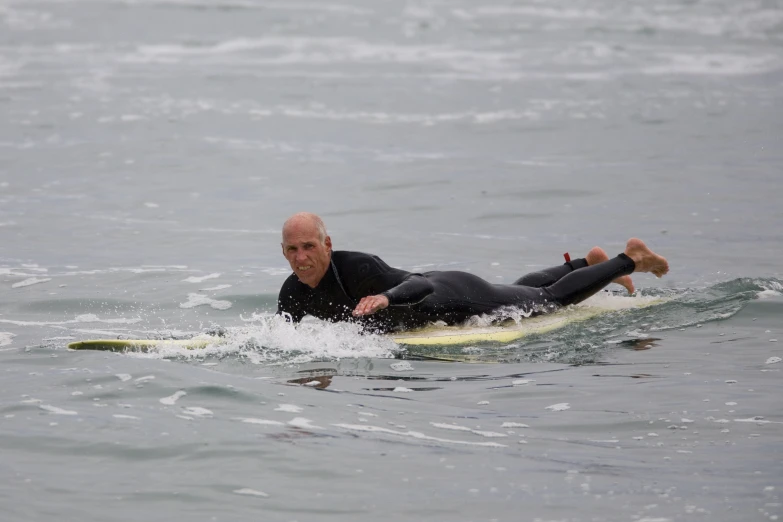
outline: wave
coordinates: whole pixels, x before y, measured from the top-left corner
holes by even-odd
[[[751,301],[775,299],[783,295],[783,284],[780,280],[741,278],[700,289],[663,289],[647,290],[630,297],[604,292],[577,306],[598,307],[608,312],[593,319],[575,323],[551,333],[533,336],[507,345],[483,344],[434,349],[433,354],[471,356],[474,360],[488,362],[557,362],[571,364],[593,363],[601,359],[607,350],[619,344],[628,345],[655,340],[654,335],[669,330],[696,327],[712,321],[729,320]],[[405,350],[386,336],[364,333],[359,325],[348,323],[331,323],[309,318],[297,326],[269,313],[256,313],[242,319],[244,326],[212,327],[208,332],[220,334],[220,340],[202,350],[192,350],[171,345],[149,353],[131,353],[134,357],[155,358],[170,358],[203,362],[209,359],[239,359],[253,364],[284,365],[363,358],[390,358],[405,355]],[[173,335],[168,331],[164,333],[147,332],[151,338],[169,338]],[[188,337],[200,332],[178,332],[174,337]],[[505,313],[523,322],[525,314]],[[487,322],[478,318],[475,325],[482,326]],[[783,307],[773,300],[776,310]]]

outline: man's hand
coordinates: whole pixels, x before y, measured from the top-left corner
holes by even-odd
[[[380,310],[387,308],[390,305],[387,297],[383,295],[374,295],[362,298],[356,307],[353,312],[353,316],[357,317],[365,315],[373,314]]]

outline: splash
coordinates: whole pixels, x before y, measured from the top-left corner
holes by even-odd
[[[221,328],[214,342],[199,350],[192,350],[176,345],[164,346],[153,352],[132,354],[138,357],[199,359],[208,358],[239,357],[253,364],[300,364],[315,361],[335,361],[348,358],[391,358],[401,349],[390,339],[381,335],[363,333],[360,325],[348,323],[332,323],[308,318],[297,325],[288,322],[282,317],[269,314],[254,314],[246,320],[247,326]]]
[[[51,281],[51,278],[38,278],[32,277],[34,278],[29,278],[19,282],[12,284],[11,287],[15,289],[34,285]]]
[[[661,302],[662,296],[645,295],[623,296],[608,292],[601,292],[578,304],[568,307],[569,310],[579,311],[588,310],[598,310],[607,312],[631,309],[642,308]],[[499,322],[511,320],[518,325],[522,323],[533,315],[550,313],[559,309],[553,304],[551,305],[537,305],[531,309],[526,309],[515,307],[503,307],[495,313],[472,317],[466,325],[474,327],[487,327]]]
[[[783,284],[775,280],[757,280],[753,281],[762,289],[757,294],[759,298],[764,299],[775,297],[783,296]]]

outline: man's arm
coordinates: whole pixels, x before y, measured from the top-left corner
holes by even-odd
[[[417,274],[409,274],[400,284],[381,293],[376,295],[367,296],[361,299],[353,311],[354,316],[359,316],[372,314],[389,306],[410,306],[418,303],[434,292],[434,288],[430,281],[421,275]]]
[[[390,306],[408,306],[417,304],[434,292],[434,287],[430,281],[421,275],[412,273],[408,275],[402,283],[380,294],[387,297]]]
[[[434,291],[432,284],[423,275],[410,273],[400,269],[392,268],[377,256],[359,252],[338,251],[333,253],[333,260],[349,297],[359,303],[354,307],[353,316],[360,316],[374,313],[389,306],[410,306],[420,302]]]

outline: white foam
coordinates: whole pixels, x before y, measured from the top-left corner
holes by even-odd
[[[200,11],[217,10],[228,8],[235,10],[239,9],[246,10],[259,10],[271,12],[278,11],[301,11],[307,14],[322,13],[341,15],[371,15],[373,11],[349,5],[334,3],[304,2],[295,1],[241,0],[232,0],[228,2],[215,2],[199,0],[122,0],[119,4],[136,5],[169,6],[189,8],[196,8]],[[324,15],[318,15],[320,19]]]
[[[311,423],[313,422],[308,419],[300,417],[298,417],[289,421],[287,424],[293,427],[303,429],[324,429]]]
[[[303,411],[303,408],[299,406],[291,404],[281,404],[273,411],[278,411],[292,413],[299,413]]]
[[[233,491],[233,493],[243,495],[253,496],[265,498],[270,497],[267,493],[260,491],[248,488],[238,489]]]
[[[452,440],[429,436],[420,432],[412,431],[399,431],[377,426],[367,425],[336,424],[332,425],[334,426],[352,431],[357,431],[379,433],[395,435],[420,440],[443,443],[490,447],[506,447],[506,445],[493,442],[479,442],[459,440]]]
[[[585,307],[592,308],[599,308],[603,310],[621,310],[638,308],[646,306],[660,301],[660,297],[652,296],[635,295],[633,296],[619,295],[608,292],[599,292],[581,303],[575,306],[575,308]]]
[[[775,356],[768,358],[765,363],[766,364],[774,364],[778,363],[782,361],[781,357],[780,357]],[[1,332],[0,335],[0,346],[2,346],[2,341]]]
[[[129,374],[123,374],[125,373],[121,374],[116,374],[115,376],[119,379],[124,382],[129,380],[133,377]]]
[[[159,399],[159,402],[166,405],[174,405],[179,399],[187,394],[184,390],[179,390],[170,396]]]
[[[472,434],[473,433],[477,435],[489,438],[500,437],[507,437],[507,435],[505,434],[496,432],[480,430],[472,430]]]
[[[283,317],[267,313],[254,315],[249,318],[240,317],[249,325],[244,327],[229,327],[219,341],[198,350],[190,350],[181,346],[165,345],[154,351],[145,353],[139,352],[128,353],[127,356],[139,358],[171,358],[202,359],[209,356],[220,357],[236,354],[252,364],[270,364],[283,362],[297,364],[318,360],[334,360],[365,357],[382,358],[392,358],[400,349],[396,343],[386,336],[362,333],[359,325],[350,323],[333,323],[306,318],[299,324],[287,323]]]
[[[554,404],[546,407],[545,409],[553,411],[562,411],[570,409],[570,404],[568,403],[557,403],[559,404]]]
[[[192,308],[199,306],[206,305],[218,310],[226,310],[232,307],[232,303],[230,301],[222,300],[214,300],[198,293],[188,293],[188,301],[179,305],[180,307],[185,309]]]
[[[746,54],[712,53],[700,52],[696,54],[674,53],[657,53],[657,58],[666,60],[666,62],[642,68],[642,72],[651,75],[685,74],[694,75],[739,75],[756,74],[773,71],[780,68],[780,58],[773,54],[756,53],[752,55]]]
[[[223,284],[221,285],[217,285],[213,287],[205,288],[200,289],[200,291],[217,291],[229,288],[233,287],[232,286],[231,284]]]
[[[223,63],[230,58],[233,63],[246,63],[258,66],[305,65],[318,65],[343,63],[396,64],[437,64],[461,72],[476,72],[484,70],[500,70],[514,54],[493,49],[489,50],[462,49],[443,45],[403,45],[392,43],[377,43],[356,38],[334,37],[275,36],[260,38],[238,38],[226,40],[210,45],[198,46],[179,44],[140,45],[134,54],[125,56],[124,61],[146,63],[177,63],[185,60],[191,63]]]
[[[466,431],[480,436],[487,437],[505,437],[508,435],[500,433],[488,431],[475,430],[465,426],[450,424],[430,422],[431,425],[438,428],[457,431]]]
[[[67,410],[57,407],[51,405],[39,404],[39,408],[50,413],[60,415],[77,415],[78,412],[71,410]]]
[[[414,371],[414,367],[410,363],[406,361],[390,363],[390,368],[396,371],[402,372],[405,371]]]
[[[126,331],[113,331],[98,329],[90,329],[76,328],[72,330],[76,333],[82,333],[87,334],[91,336],[99,336],[111,338],[119,338],[124,335],[126,335]]]
[[[12,288],[18,288],[25,287],[46,282],[51,281],[51,278],[38,278],[32,277],[34,278],[29,278],[11,285]]]
[[[239,418],[238,420],[244,423],[260,425],[268,425],[283,426],[284,424],[283,422],[272,420],[253,418]]]
[[[405,387],[396,387],[391,391],[398,393],[409,393],[414,391],[413,389]]]
[[[5,346],[11,344],[12,340],[12,339],[17,335],[9,332],[0,332],[0,347]]]
[[[140,420],[140,418],[135,416],[120,414],[114,414],[113,417],[119,419],[136,420]]]
[[[14,9],[9,6],[4,5],[0,7],[0,20],[10,28],[17,30],[31,31],[45,29],[65,28],[69,26],[70,22],[55,17],[53,13],[28,9],[20,10]]]
[[[140,322],[140,318],[129,319],[125,318],[101,319],[95,314],[83,314],[75,317],[73,320],[57,321],[20,321],[4,319],[0,319],[0,323],[6,323],[21,326],[50,326],[65,325],[95,322],[113,324],[132,324]]]
[[[471,428],[459,425],[451,424],[440,423],[430,422],[431,425],[438,428],[451,430],[458,431],[464,431],[471,432],[472,430]]]
[[[745,419],[734,419],[734,422],[749,423],[755,423],[760,425],[765,424],[783,424],[783,422],[779,421],[771,421],[767,420],[759,416],[755,416],[757,417],[753,417]]]
[[[761,298],[775,297],[783,295],[783,284],[776,281],[756,281],[756,283],[764,289],[757,294]]]
[[[184,282],[195,283],[199,283],[203,282],[207,280],[218,278],[223,274],[219,273],[213,273],[208,275],[199,277],[193,276],[187,278],[182,281]]]
[[[201,407],[196,406],[192,407],[184,408],[183,411],[184,414],[189,415],[200,417],[205,417],[214,415],[212,411]]]
[[[601,20],[607,16],[596,10],[591,10],[556,7],[522,6],[482,6],[469,11],[462,12],[463,16],[469,13],[475,16],[508,18],[511,16],[519,16],[524,18],[533,17],[545,18],[563,20],[574,20],[578,21],[587,20]]]
[[[248,112],[258,118],[267,118],[275,116],[311,120],[344,121],[378,125],[409,124],[431,126],[463,122],[486,125],[499,122],[516,121],[540,121],[540,116],[536,111],[510,109],[486,112],[470,111],[451,113],[394,113],[357,111],[353,112],[322,108],[282,106],[272,109],[252,110]],[[425,157],[425,159],[437,159],[437,157]],[[389,156],[383,156],[388,160]]]
[[[505,422],[500,426],[503,428],[529,428],[529,425],[521,423],[513,422]]]

